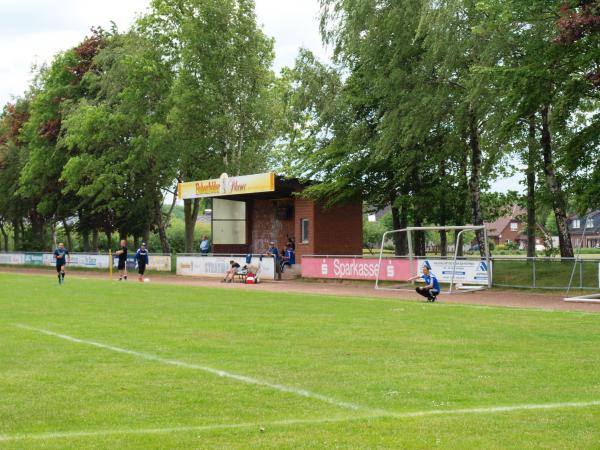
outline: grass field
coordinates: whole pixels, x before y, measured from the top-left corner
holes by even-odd
[[[390,300],[279,294],[238,290],[70,279],[60,288],[53,277],[0,274],[0,448],[320,448],[598,448],[600,437],[600,315],[408,302]]]

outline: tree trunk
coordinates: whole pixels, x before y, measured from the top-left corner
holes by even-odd
[[[399,208],[393,205],[391,209],[393,229],[396,230],[401,229],[400,220],[400,215]],[[393,233],[393,239],[395,251],[395,256],[405,256],[402,251],[401,238],[402,233]]]
[[[134,236],[134,240],[133,244],[135,249],[137,250],[139,247],[139,238],[138,236]]]
[[[92,232],[92,252],[98,253],[99,250],[98,245],[99,233],[97,229],[93,229]]]
[[[535,193],[536,171],[537,146],[536,143],[536,128],[535,117],[533,114],[529,119],[529,135],[528,144],[527,167],[527,236],[528,240],[527,253],[527,257],[536,257],[536,226]]]
[[[17,220],[13,220],[12,222],[13,230],[13,247],[15,251],[20,250],[20,242],[19,225]]]
[[[63,220],[63,228],[64,226],[66,236],[68,249],[71,251],[74,251],[72,237],[71,230],[66,220]]]
[[[194,253],[194,233],[199,211],[199,199],[185,199],[184,202],[185,235],[185,253]]]
[[[544,176],[545,174],[546,184],[551,194],[552,204],[558,231],[559,245],[560,253],[561,257],[574,257],[572,243],[568,232],[565,196],[556,175],[553,159],[551,133],[550,135],[549,107],[547,105],[542,108],[541,113],[542,120],[541,143],[543,154]]]
[[[471,172],[469,180],[469,188],[471,200],[471,213],[473,225],[483,225],[483,220],[481,210],[480,193],[481,165],[481,151],[479,137],[479,132],[474,111],[469,106],[469,144],[471,152]],[[485,257],[485,249],[484,234],[482,230],[476,231],[476,238],[481,256]]]
[[[439,201],[439,226],[447,226],[447,213],[445,193],[443,189],[439,193],[440,200]],[[439,230],[440,242],[440,256],[443,257],[447,256],[447,234],[446,230]],[[444,159],[440,164],[439,176],[442,183],[446,176],[446,162]]]
[[[5,223],[1,223],[0,226],[0,231],[2,234],[4,246],[4,251],[7,252],[9,251],[9,238],[8,234],[5,229],[4,224]]]
[[[400,199],[400,208],[397,206],[392,206],[391,211],[393,228],[394,230],[405,229],[408,224],[408,218],[407,203],[405,198],[403,195]],[[396,256],[408,256],[408,246],[407,235],[406,231],[401,233],[395,233],[393,236],[395,251]],[[393,199],[392,205],[396,204],[396,199]]]
[[[56,230],[57,224],[54,222],[52,222],[50,226],[52,243],[52,247],[56,248],[58,243],[57,244],[57,239]],[[69,249],[71,248],[69,247],[68,247]]]
[[[425,232],[421,230],[414,231],[414,251],[416,256],[425,256],[426,253],[425,248]],[[414,226],[417,227],[422,227],[422,219],[416,210],[415,213]]]
[[[90,238],[89,240],[90,235],[89,230],[82,230],[81,232],[82,244],[84,253],[85,252],[89,252],[90,250]]]
[[[155,219],[158,230],[162,253],[166,254],[170,254],[170,249],[167,237],[166,228],[162,210],[162,204],[161,200],[159,196],[155,196],[155,206],[154,204],[155,212]]]
[[[112,232],[109,230],[104,232],[107,238],[107,251],[113,248]]]

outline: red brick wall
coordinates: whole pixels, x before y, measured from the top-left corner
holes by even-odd
[[[296,260],[299,264],[303,255],[315,255],[315,249],[314,231],[315,223],[315,207],[314,202],[296,197],[294,204],[294,216],[295,230],[294,235],[296,242]],[[309,238],[308,243],[301,243],[301,219],[309,219]]]
[[[349,204],[325,209],[319,206],[316,208],[315,221],[315,234],[317,238],[315,245],[315,253],[321,255],[362,255],[362,204],[359,202]]]
[[[284,248],[289,235],[296,239],[296,261],[301,264],[302,255],[362,255],[362,204],[358,202],[342,206],[325,209],[308,200],[296,197],[292,199],[274,200],[255,200],[247,202],[247,241],[250,245],[215,245],[213,251],[217,253],[263,253],[268,249],[270,240],[275,240],[278,248]],[[287,205],[293,206],[292,218],[288,220],[277,219],[276,214],[277,207]],[[301,219],[309,219],[309,238],[307,243],[301,243]]]
[[[297,261],[301,263],[302,255],[362,255],[362,204],[359,202],[342,206],[338,206],[326,209],[316,205],[312,201],[296,198],[295,203],[295,232]],[[304,245],[301,241],[301,219],[309,219],[309,242]]]
[[[252,228],[250,240],[251,244],[251,249],[253,253],[263,253],[270,247],[269,242],[273,240],[276,242],[276,246],[280,249],[284,248],[289,236],[293,236],[295,232],[293,214],[288,220],[278,219],[276,215],[277,208],[287,206],[292,207],[293,203],[291,199],[285,200],[254,200],[251,209],[251,216],[250,221]]]
[[[509,240],[513,243],[516,243],[518,238],[525,230],[525,226],[520,221],[512,220],[504,229],[500,234],[502,236],[498,240],[500,244],[506,244],[507,240]],[[510,223],[517,223],[517,230],[512,232]]]

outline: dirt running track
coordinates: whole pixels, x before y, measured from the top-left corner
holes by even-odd
[[[272,292],[291,292],[301,294],[310,294],[355,297],[374,298],[385,298],[402,300],[423,301],[422,297],[413,292],[405,291],[381,291],[363,283],[342,282],[274,281],[264,282],[257,285],[247,285],[239,283],[223,284],[217,280],[169,275],[152,275],[152,283],[197,286],[228,289],[236,289]],[[600,304],[580,303],[570,303],[564,302],[562,293],[532,293],[520,291],[495,290],[452,295],[439,295],[437,303],[450,303],[553,310],[600,312]],[[49,277],[55,282],[55,272],[44,269],[0,268],[0,272],[6,272]],[[75,271],[69,273],[67,277],[88,278],[101,278],[108,279],[107,274],[96,272]],[[132,275],[128,283],[137,283],[137,277]]]

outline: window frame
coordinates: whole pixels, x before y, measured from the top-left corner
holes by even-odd
[[[300,231],[301,243],[304,244],[308,244],[310,240],[309,229],[310,231],[310,220],[307,218],[301,218],[300,221]]]

